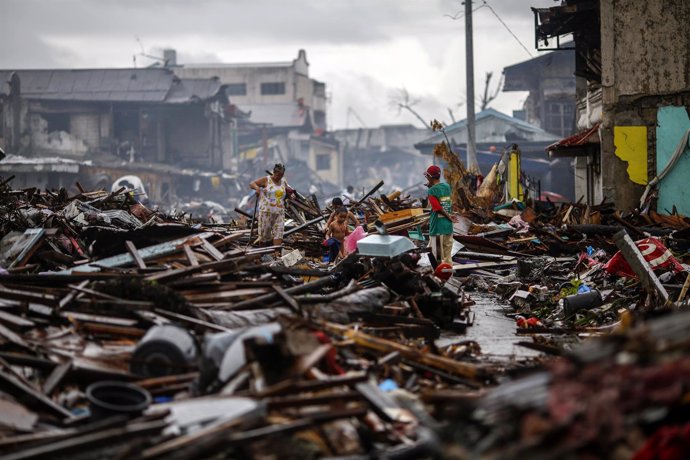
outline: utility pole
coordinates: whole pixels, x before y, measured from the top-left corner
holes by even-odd
[[[467,147],[467,167],[470,172],[480,172],[478,164],[476,152],[475,121],[475,106],[474,83],[473,48],[472,4],[472,0],[465,0],[465,17],[466,39],[466,75],[467,121],[468,136]]]

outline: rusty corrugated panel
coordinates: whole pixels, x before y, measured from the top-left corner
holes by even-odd
[[[597,122],[595,125],[588,129],[579,132],[569,137],[560,140],[548,146],[545,150],[550,151],[565,147],[583,146],[589,143],[599,143],[598,130],[601,122]]]
[[[22,82],[22,95],[29,100],[115,101],[150,102],[164,102],[173,82],[174,76],[168,69],[54,69],[52,70],[17,70]]]

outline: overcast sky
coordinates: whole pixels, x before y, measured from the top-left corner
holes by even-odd
[[[0,37],[0,68],[129,67],[133,65],[133,56],[142,53],[160,56],[162,48],[170,47],[178,50],[178,63],[247,62],[291,61],[300,49],[305,49],[310,66],[310,76],[326,83],[330,99],[328,115],[330,128],[359,127],[361,123],[353,116],[348,117],[348,107],[352,108],[367,126],[404,123],[422,124],[411,115],[391,108],[390,95],[403,87],[419,102],[415,107],[424,119],[437,118],[450,123],[449,107],[458,119],[466,118],[464,20],[461,16],[465,6],[458,0],[0,0]],[[559,5],[553,0],[474,0],[475,93],[478,100],[483,90],[485,72],[494,72],[492,88],[497,85],[503,67],[526,60],[539,54],[534,48],[534,24],[530,6],[545,7]],[[509,114],[520,107],[527,93],[502,93],[490,106]],[[486,5],[490,6],[525,46],[526,51]],[[136,65],[142,67],[155,61],[137,55]]]

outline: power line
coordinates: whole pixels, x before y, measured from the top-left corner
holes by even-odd
[[[448,17],[453,20],[457,20],[462,19],[465,15],[464,10],[459,10],[455,15],[445,14],[442,16]],[[475,12],[483,7],[486,5],[481,5],[476,8],[472,11]]]
[[[495,11],[486,1],[487,0],[483,0],[483,6],[487,6],[494,15],[514,38],[527,53],[530,57],[534,57],[529,50],[509,27]]]

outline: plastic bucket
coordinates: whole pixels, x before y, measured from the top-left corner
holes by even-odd
[[[148,391],[136,385],[123,382],[113,381],[101,381],[88,386],[86,390],[86,396],[90,404],[91,417],[95,419],[100,419],[115,415],[123,415],[136,416],[143,412],[151,403],[151,397]]]

